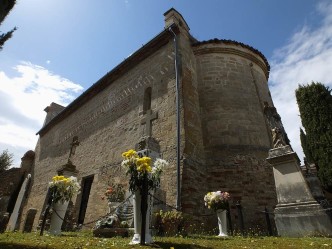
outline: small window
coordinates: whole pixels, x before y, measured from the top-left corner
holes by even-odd
[[[151,97],[152,89],[153,88],[149,87],[145,90],[144,95],[143,111],[144,115],[147,111],[148,110],[152,109],[151,108]]]

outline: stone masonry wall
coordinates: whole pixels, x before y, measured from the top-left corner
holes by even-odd
[[[45,200],[48,183],[56,173],[56,169],[67,162],[70,146],[73,136],[78,136],[80,143],[72,160],[79,171],[78,176],[79,182],[84,177],[94,174],[94,177],[84,222],[92,221],[105,214],[107,210],[107,203],[101,199],[110,178],[119,183],[128,183],[124,171],[120,166],[122,152],[133,148],[143,134],[144,126],[140,124],[142,117],[144,91],[148,87],[152,87],[152,99],[151,108],[153,112],[158,112],[158,118],[152,122],[152,134],[159,142],[163,158],[171,162],[162,177],[161,188],[166,194],[166,201],[174,205],[176,192],[175,149],[176,120],[175,113],[175,89],[174,56],[172,43],[169,43],[151,56],[146,59],[111,84],[91,100],[79,108],[62,122],[57,124],[41,137],[36,148],[36,156],[34,178],[34,183],[28,203],[25,208],[24,213],[30,208],[36,208],[38,212],[36,217],[39,217]],[[76,201],[76,211],[78,215],[80,201]]]
[[[265,71],[262,67],[263,60],[252,52],[238,45],[232,45],[220,43],[203,44],[194,47],[194,52],[197,57],[197,71],[202,120],[205,154],[206,160],[205,164],[208,172],[206,181],[209,191],[228,191],[232,197],[231,202],[231,210],[233,221],[238,221],[237,212],[235,208],[236,201],[240,201],[244,208],[244,218],[248,228],[265,227],[264,215],[257,215],[257,210],[263,211],[266,205],[271,211],[276,202],[275,188],[272,167],[265,161],[268,151],[271,147],[270,132],[266,124],[263,109],[263,103],[267,102],[272,106],[272,100],[269,93]]]
[[[203,196],[208,191],[206,183],[206,169],[202,130],[201,113],[201,108],[199,100],[199,88],[197,78],[196,59],[191,46],[190,38],[184,30],[180,35],[180,40],[179,44],[181,57],[181,77],[182,111],[184,127],[184,143],[181,151],[182,153],[183,163],[181,185],[181,206],[183,213],[190,214],[194,222],[200,221],[199,213],[200,215],[204,207]]]
[[[235,54],[224,53],[217,50],[222,45],[218,44],[217,45],[211,44],[196,48],[199,79],[200,102],[202,107],[203,126],[204,136],[204,144],[207,149],[223,146],[243,146],[269,148],[270,143],[262,107],[263,106],[262,100],[271,103],[271,99],[267,93],[262,96],[258,94],[256,88],[260,92],[268,88],[265,86],[262,90],[260,86],[261,85],[267,85],[267,79],[259,78],[259,85],[254,84],[250,65],[251,61]],[[260,75],[264,75],[261,69]]]
[[[266,205],[270,210],[276,203],[275,189],[272,168],[265,160],[267,153],[271,146],[270,132],[267,126],[263,112],[263,102],[273,106],[267,83],[268,72],[266,63],[260,56],[242,45],[218,42],[208,42],[194,45],[187,26],[180,16],[172,11],[171,15],[180,25],[177,30],[180,67],[179,75],[180,79],[181,163],[181,203],[184,212],[193,214],[197,219],[215,226],[216,218],[208,215],[213,213],[204,206],[203,196],[209,191],[229,191],[232,197],[231,208],[233,222],[238,220],[235,208],[236,201],[241,201],[244,208],[244,221],[252,227],[256,226],[263,227],[265,223],[263,216],[257,215],[257,210],[262,211]],[[71,159],[77,168],[79,181],[89,176],[94,176],[86,212],[84,223],[91,222],[106,214],[108,204],[101,198],[109,183],[117,183],[128,184],[124,169],[121,168],[121,153],[133,148],[143,134],[146,125],[142,125],[144,95],[146,88],[151,87],[151,108],[153,113],[158,112],[158,119],[152,121],[152,135],[159,143],[162,156],[170,164],[161,177],[161,189],[165,194],[166,203],[175,207],[176,201],[176,104],[176,94],[174,62],[174,44],[171,38],[163,46],[130,69],[124,68],[119,77],[113,81],[108,74],[100,80],[108,83],[105,88],[47,131],[41,135],[36,147],[35,165],[32,180],[33,184],[28,202],[23,211],[23,218],[30,207],[39,210],[36,216],[40,217],[43,207],[49,182],[59,167],[67,162],[73,136],[78,136],[80,143]],[[73,200],[76,220],[78,218],[81,196]],[[37,217],[35,227],[39,221]]]

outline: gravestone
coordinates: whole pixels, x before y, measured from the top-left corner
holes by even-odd
[[[117,236],[128,237],[129,233],[129,228],[133,226],[133,214],[134,216],[133,209],[132,198],[127,198],[127,200],[115,209],[115,212],[109,214],[105,217],[97,221],[93,231],[94,236],[99,237],[109,238]],[[122,225],[124,221],[126,225]]]
[[[330,218],[322,207],[315,201],[307,184],[301,172],[298,158],[295,152],[293,152],[290,146],[288,145],[269,150],[268,162],[273,165],[273,170],[276,188],[278,203],[275,209],[275,221],[279,235],[282,236],[293,237],[314,236],[319,235],[328,236],[332,236],[332,224]]]
[[[5,212],[0,212],[0,233],[3,233],[6,229],[7,224],[9,220],[9,213]]]
[[[34,221],[37,211],[37,209],[31,208],[27,211],[27,213],[26,218],[24,223],[23,232],[25,232],[30,233],[32,230]]]
[[[131,197],[122,205],[116,210],[117,212],[118,218],[119,216],[120,222],[121,222],[125,221],[128,225],[128,227],[133,227],[133,214],[134,216],[133,210],[132,197]]]
[[[23,199],[27,189],[26,189],[31,177],[31,174],[28,174],[24,181],[22,185],[14,207],[14,209],[10,217],[7,227],[6,231],[14,231],[16,228],[17,230],[17,222]]]
[[[305,157],[304,159],[305,167],[304,172],[302,168],[302,172],[307,182],[313,196],[315,200],[319,201],[317,202],[322,202],[327,204],[327,200],[326,199],[319,179],[317,175],[317,170],[315,165],[314,164],[310,165],[307,161]],[[327,207],[326,204],[325,207]]]

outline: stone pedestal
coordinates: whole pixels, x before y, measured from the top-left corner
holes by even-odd
[[[319,235],[328,236],[332,236],[332,226],[331,219],[319,204],[314,199],[300,169],[299,160],[295,152],[291,150],[290,146],[284,146],[279,148],[271,149],[267,161],[273,165],[273,170],[276,188],[278,203],[275,209],[275,220],[279,236],[298,237]]]
[[[76,177],[78,173],[78,169],[77,171],[75,164],[74,166],[71,161],[69,161],[64,165],[63,165],[57,169],[57,172],[59,176],[62,175],[66,177],[76,176],[74,177]]]

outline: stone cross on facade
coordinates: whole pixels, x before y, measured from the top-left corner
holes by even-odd
[[[78,140],[78,136],[74,136],[73,139],[72,143],[70,144],[71,146],[69,155],[68,159],[68,163],[72,163],[71,160],[72,155],[75,155],[76,147],[79,146],[80,142]]]
[[[147,110],[145,115],[144,116],[141,120],[141,124],[146,124],[145,126],[145,130],[144,135],[147,136],[151,137],[152,135],[152,121],[158,118],[158,112],[152,113],[152,110],[150,109],[148,110]]]

